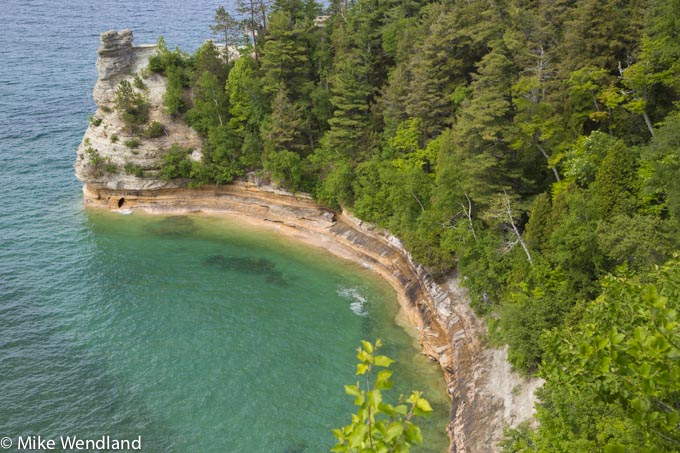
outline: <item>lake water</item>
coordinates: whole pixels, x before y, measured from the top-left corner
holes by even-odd
[[[437,413],[425,423],[426,447],[418,451],[444,452],[448,441],[443,433],[449,409],[439,368],[422,357],[405,330],[395,324],[396,296],[386,283],[357,266],[292,242],[270,230],[258,230],[212,216],[162,217],[84,211],[80,183],[73,176],[74,153],[95,107],[91,97],[99,33],[109,29],[133,28],[137,44],[155,42],[159,35],[191,52],[210,36],[208,27],[219,1],[55,1],[5,0],[0,11],[0,160],[3,175],[0,208],[0,437],[34,436],[57,439],[61,436],[142,438],[143,452],[322,452],[334,445],[330,429],[348,423],[353,408],[351,398],[344,394],[343,385],[354,382],[354,350],[362,339],[382,338],[386,342],[385,353],[397,359],[394,394],[420,388],[433,403]]]

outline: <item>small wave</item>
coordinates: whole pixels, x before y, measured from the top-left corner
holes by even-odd
[[[352,312],[358,316],[364,317],[369,315],[366,305],[368,301],[366,297],[362,294],[358,288],[352,288],[342,287],[337,290],[337,294],[345,299],[350,301],[349,307]]]
[[[133,213],[134,212],[130,209],[119,209],[114,212],[116,212],[122,215],[129,215]]]

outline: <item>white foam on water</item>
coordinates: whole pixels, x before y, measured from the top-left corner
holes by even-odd
[[[366,307],[367,302],[367,298],[362,294],[359,288],[354,288],[342,287],[337,290],[337,294],[342,297],[350,301],[349,309],[357,316],[365,317],[369,314]]]

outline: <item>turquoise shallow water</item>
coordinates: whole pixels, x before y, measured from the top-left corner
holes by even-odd
[[[435,404],[438,416],[428,421],[426,451],[444,451],[447,442],[443,434],[448,408],[439,369],[419,355],[410,338],[395,322],[395,295],[385,282],[355,265],[289,241],[271,231],[262,231],[213,217],[159,217],[90,212],[83,210],[80,184],[73,176],[74,152],[94,108],[90,93],[96,78],[95,64],[99,32],[112,28],[134,27],[137,43],[152,42],[162,33],[170,44],[193,50],[206,37],[216,2],[147,1],[56,2],[44,0],[6,0],[0,13],[0,158],[3,191],[0,206],[0,437],[77,435],[83,438],[141,436],[145,452],[323,452],[334,442],[329,429],[347,422],[353,406],[341,387],[354,381],[354,351],[360,339],[381,337],[388,343],[384,352],[398,359],[395,375],[400,391],[420,387]]]

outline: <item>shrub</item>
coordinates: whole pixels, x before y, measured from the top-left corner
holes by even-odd
[[[388,356],[374,354],[381,345],[380,339],[374,344],[362,340],[362,347],[358,348],[356,375],[366,377],[364,389],[358,380],[355,385],[345,385],[345,392],[354,398],[354,403],[358,408],[356,414],[352,414],[350,425],[332,431],[338,442],[332,451],[341,452],[377,451],[382,452],[409,452],[412,445],[421,445],[423,440],[420,428],[412,422],[413,417],[429,416],[432,412],[432,408],[427,400],[423,398],[421,392],[415,391],[406,399],[403,395],[395,406],[384,401],[382,392],[392,387],[393,383],[390,379],[392,371],[388,369],[393,362]]]
[[[141,90],[145,90],[146,88],[146,86],[143,81],[139,74],[135,74],[133,82],[133,86],[138,89]]]
[[[141,166],[137,164],[133,164],[132,162],[126,162],[124,169],[125,173],[129,175],[133,175],[137,177],[142,177],[144,173],[144,172]]]
[[[112,111],[111,107],[107,106],[109,105],[104,105],[99,108],[105,113],[111,113]]]
[[[111,143],[115,143],[118,142],[119,138],[117,134],[111,134],[109,138],[110,138]]]
[[[116,108],[121,118],[125,124],[131,131],[135,130],[137,126],[147,123],[149,106],[148,102],[144,99],[140,93],[135,92],[132,86],[127,80],[123,80],[116,89],[115,100]]]
[[[119,170],[117,166],[110,161],[111,160],[107,158],[106,161],[106,163],[104,167],[104,171],[107,173],[117,173]]]
[[[99,118],[92,115],[89,115],[88,118],[89,123],[96,127],[100,125],[102,122],[103,121],[102,118]]]
[[[147,138],[156,138],[161,136],[165,134],[165,128],[162,123],[157,121],[153,121],[142,133],[143,136]]]
[[[124,145],[129,148],[132,149],[138,148],[140,144],[140,140],[137,138],[135,137],[128,140],[124,141]]]
[[[90,175],[96,177],[100,177],[107,173],[113,173],[117,171],[117,167],[111,163],[109,159],[102,158],[97,149],[89,146],[85,151],[88,156],[89,160],[89,171]]]
[[[185,148],[177,144],[173,144],[170,149],[163,157],[159,174],[165,181],[177,178],[186,178],[191,177],[192,163],[189,156],[192,151],[190,148]]]

